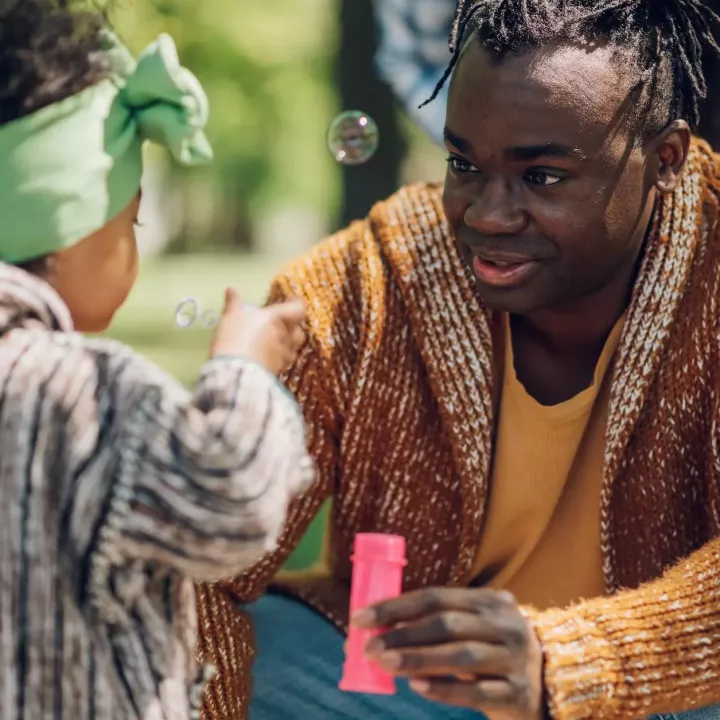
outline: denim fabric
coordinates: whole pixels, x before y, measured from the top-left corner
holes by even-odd
[[[437,704],[424,699],[410,691],[405,681],[398,681],[398,693],[394,696],[376,696],[341,692],[337,687],[341,677],[344,655],[343,646],[344,638],[329,622],[299,602],[284,597],[268,595],[246,608],[253,617],[258,651],[254,667],[254,691],[249,714],[251,720],[483,720],[480,713]],[[720,705],[689,712],[656,716],[650,720],[720,720]]]
[[[379,40],[376,62],[378,73],[390,86],[409,114],[436,143],[444,147],[443,133],[448,95],[448,83],[444,86],[437,98],[430,104],[420,109],[419,105],[428,100],[451,60],[448,41],[456,6],[456,0],[375,0],[374,4]]]
[[[672,713],[653,716],[652,720],[720,720],[720,705],[714,705],[705,708],[679,713]]]

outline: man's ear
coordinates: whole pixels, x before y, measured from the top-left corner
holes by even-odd
[[[687,122],[683,120],[675,120],[651,141],[651,150],[655,155],[657,167],[655,185],[659,192],[663,194],[670,194],[677,188],[683,171],[686,165],[691,142],[692,134]]]

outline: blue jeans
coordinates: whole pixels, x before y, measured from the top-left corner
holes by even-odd
[[[253,616],[258,651],[253,670],[254,687],[248,720],[478,720],[484,716],[476,712],[433,703],[411,692],[404,680],[398,680],[398,693],[394,696],[379,696],[340,692],[338,688],[344,660],[343,637],[329,622],[299,602],[284,597],[268,595],[245,609]],[[684,713],[656,716],[651,720],[720,720],[720,705]]]

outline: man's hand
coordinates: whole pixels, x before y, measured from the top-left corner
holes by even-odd
[[[409,677],[412,690],[428,699],[477,710],[493,720],[541,720],[544,716],[541,646],[535,632],[520,611],[515,600],[509,593],[484,589],[441,588],[415,591],[359,612],[352,619],[354,625],[365,629],[382,628],[383,633],[369,642],[366,651],[391,674]]]

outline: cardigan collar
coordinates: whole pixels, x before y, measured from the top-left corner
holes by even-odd
[[[497,384],[493,327],[498,315],[486,309],[475,290],[474,279],[460,257],[442,209],[439,187],[432,185],[418,185],[402,189],[391,201],[374,207],[369,219],[408,309],[412,331],[438,404],[441,418],[453,446],[456,466],[463,487],[464,521],[459,540],[459,557],[451,578],[454,583],[466,583],[476,554],[487,499],[495,421],[493,397]],[[709,150],[693,142],[688,164],[677,191],[658,202],[615,361],[606,439],[602,512],[602,542],[606,546],[609,508],[613,480],[622,463],[623,455],[656,373],[692,269],[695,255],[703,237],[702,209],[703,157]],[[604,567],[608,588],[614,585],[611,559]]]

